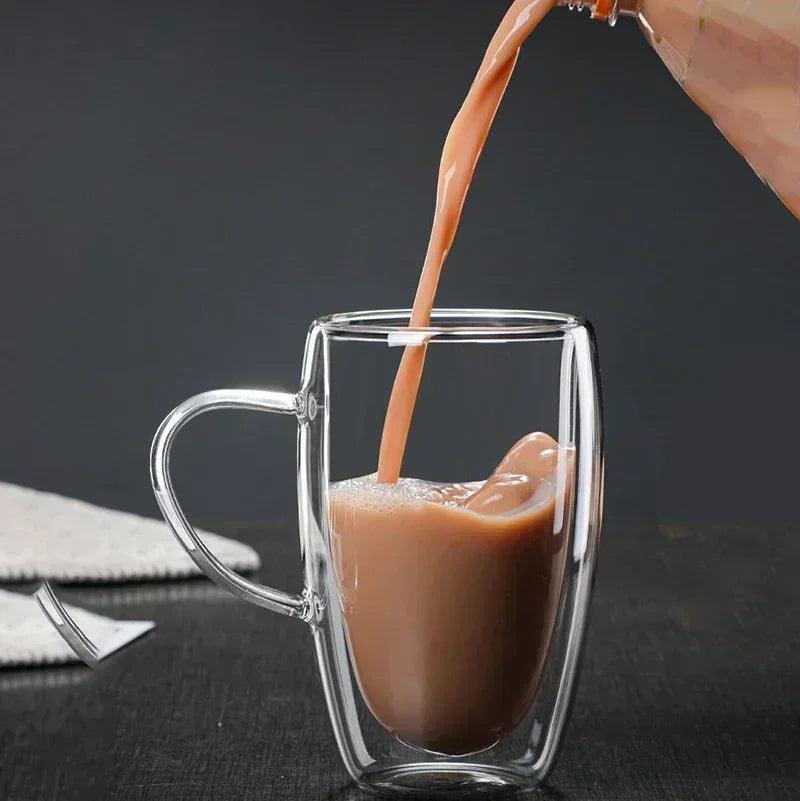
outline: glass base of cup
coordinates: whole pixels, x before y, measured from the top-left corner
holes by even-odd
[[[363,789],[384,795],[424,797],[434,799],[454,799],[469,797],[489,796],[493,799],[515,798],[536,788],[535,782],[529,777],[523,777],[509,770],[477,764],[436,762],[403,765],[363,775],[358,782]]]
[[[394,733],[395,739],[403,746],[419,751],[424,754],[428,754],[437,757],[443,757],[453,759],[457,759],[472,758],[493,748],[500,742],[499,738],[489,745],[479,749],[462,753],[447,753],[425,748],[415,744],[407,742],[402,739]]]

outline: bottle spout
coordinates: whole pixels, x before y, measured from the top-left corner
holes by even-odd
[[[566,6],[571,10],[581,11],[588,9],[593,20],[604,21],[613,26],[620,15],[625,16],[638,16],[641,0],[558,0],[558,6]]]

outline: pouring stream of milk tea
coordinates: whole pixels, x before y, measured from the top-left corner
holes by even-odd
[[[516,62],[520,47],[531,32],[555,4],[555,0],[515,0],[494,35],[467,96],[452,124],[444,144],[439,170],[435,211],[430,238],[410,319],[410,327],[428,327],[441,271],[456,232],[473,173]],[[399,477],[408,434],[424,366],[426,346],[408,346],[404,351],[391,394],[384,425],[378,464],[378,482],[395,483]]]
[[[719,129],[796,216],[800,217],[800,6],[796,0],[704,0],[515,0],[497,29],[466,98],[447,135],[440,164],[432,230],[410,320],[410,327],[428,326],[440,274],[456,232],[472,175],[516,62],[520,47],[545,15],[557,4],[590,9],[593,18],[615,23],[618,15],[635,17],[652,46],[690,97],[711,116]],[[386,414],[378,463],[378,482],[394,483],[398,480],[425,359],[425,345],[406,347],[396,376]]]

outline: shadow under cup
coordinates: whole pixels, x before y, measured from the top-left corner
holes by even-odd
[[[312,323],[306,342],[300,388],[296,393],[261,390],[214,390],[187,400],[166,417],[154,439],[150,465],[157,501],[182,546],[208,576],[242,599],[309,623],[330,718],[342,761],[358,786],[371,791],[432,796],[527,791],[542,783],[554,765],[571,705],[586,625],[602,511],[603,467],[600,385],[593,331],[586,321],[568,314],[482,309],[438,309],[427,328],[408,328],[408,310],[363,312],[330,316]],[[175,495],[169,471],[171,447],[182,426],[202,412],[230,408],[294,415],[298,428],[298,510],[305,590],[295,596],[244,578],[223,566],[188,523]],[[377,484],[374,477],[385,411],[402,348],[426,347],[426,365],[403,466],[403,477],[397,485]],[[534,488],[522,507],[503,511],[484,495],[487,506],[472,506],[478,492],[490,488],[496,466],[516,454],[520,439],[532,447],[535,469],[526,473]]]

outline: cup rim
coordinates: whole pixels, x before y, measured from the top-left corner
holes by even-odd
[[[315,321],[325,332],[338,338],[390,340],[390,344],[421,345],[432,339],[463,340],[478,337],[482,340],[545,338],[558,336],[587,324],[586,318],[576,314],[536,310],[491,308],[434,308],[431,314],[431,326],[411,327],[406,325],[412,310],[405,308],[356,311],[326,315]]]

